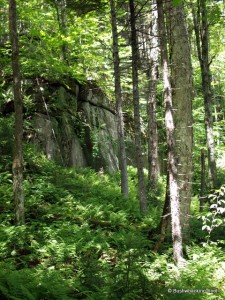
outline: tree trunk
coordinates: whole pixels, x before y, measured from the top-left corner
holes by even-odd
[[[62,34],[66,37],[67,33],[66,14],[66,0],[61,0],[60,7],[61,5],[61,30]],[[62,52],[64,61],[68,63],[68,48],[65,42],[64,42],[62,46]]]
[[[138,71],[138,67],[139,55],[137,42],[136,21],[134,2],[133,0],[129,0],[130,11],[131,33],[132,60],[132,71],[133,93],[134,119],[135,135],[135,140],[136,158],[138,177],[138,185],[140,205],[140,210],[144,215],[147,211],[147,200],[145,184],[144,179],[143,165],[142,154],[141,129],[140,115],[139,98],[139,92]]]
[[[171,212],[170,203],[169,184],[169,173],[167,173],[167,178],[166,189],[165,200],[164,204],[163,211],[160,223],[158,229],[159,227],[160,237],[158,241],[157,241],[154,247],[154,251],[157,252],[158,252],[160,248],[162,243],[164,242],[166,235],[166,231],[169,225],[169,223],[171,219],[170,210]]]
[[[24,204],[23,181],[23,151],[22,147],[23,137],[23,105],[21,89],[21,81],[19,59],[19,49],[17,29],[16,4],[16,0],[9,0],[9,31],[12,50],[12,63],[13,79],[14,97],[15,117],[14,146],[13,163],[12,167],[13,177],[13,188],[15,207],[15,223],[18,225],[24,224]]]
[[[126,197],[128,196],[128,183],[127,164],[126,151],[125,147],[124,134],[124,125],[122,107],[122,96],[121,87],[120,60],[119,55],[118,36],[116,18],[115,4],[114,0],[110,0],[111,12],[112,33],[113,39],[113,58],[114,66],[115,88],[115,92],[117,112],[118,131],[119,147],[119,163],[121,175],[121,190],[122,194]]]
[[[158,24],[160,40],[161,57],[162,61],[163,71],[164,93],[165,117],[166,134],[167,138],[168,158],[169,185],[170,200],[171,216],[171,224],[173,244],[173,253],[174,259],[178,266],[182,266],[184,261],[183,259],[182,236],[181,232],[180,215],[179,190],[178,186],[177,165],[177,161],[175,153],[176,146],[175,143],[175,131],[173,115],[172,96],[172,92],[169,74],[168,54],[167,47],[167,43],[165,25],[163,4],[162,0],[157,0],[158,16]]]
[[[205,198],[205,156],[204,149],[201,149],[201,180],[200,197],[200,207],[199,211],[202,212],[204,208]]]
[[[212,104],[212,97],[211,78],[210,73],[209,50],[209,37],[208,28],[209,26],[207,13],[206,0],[198,0],[197,3],[198,10],[196,19],[196,13],[192,3],[192,12],[193,16],[195,33],[196,37],[196,42],[198,53],[198,57],[200,64],[201,69],[202,85],[203,95],[204,99],[205,119],[205,124],[206,136],[208,152],[208,163],[210,175],[210,179],[212,183],[212,187],[216,188],[217,176],[215,154],[215,146],[213,132],[213,127]]]
[[[200,0],[200,4],[202,16],[202,58],[201,62],[202,82],[202,86],[204,98],[205,114],[205,121],[207,141],[208,153],[208,158],[210,174],[211,180],[214,188],[216,186],[216,179],[217,181],[216,170],[215,149],[213,133],[213,128],[212,105],[212,97],[211,80],[210,71],[209,54],[208,45],[209,47],[208,20],[207,15],[206,0]]]
[[[192,112],[193,87],[192,82],[192,75],[191,56],[188,36],[185,19],[183,4],[176,6],[170,0],[169,7],[169,16],[168,16],[170,32],[169,31],[170,41],[169,40],[170,48],[171,72],[172,92],[175,128],[176,150],[178,165],[178,180],[180,200],[181,216],[181,223],[183,240],[188,241],[189,239],[190,228],[189,223],[191,198],[192,194],[192,163],[193,141]]]
[[[150,57],[149,68],[147,72],[149,83],[149,93],[147,101],[148,128],[148,175],[149,189],[156,189],[157,185],[159,173],[158,152],[158,140],[157,119],[156,115],[157,107],[157,101],[156,97],[158,77],[158,58],[159,54],[158,41],[158,31],[157,20],[158,16],[157,11],[157,7],[154,0],[152,7],[152,17],[150,27],[150,37],[149,41],[150,47]]]
[[[66,37],[67,33],[66,10],[66,0],[60,0],[59,2],[55,0],[54,3],[56,9],[57,17],[58,24],[59,28],[61,34]],[[62,59],[66,62],[68,63],[68,48],[65,41],[62,45],[61,47],[62,51]]]

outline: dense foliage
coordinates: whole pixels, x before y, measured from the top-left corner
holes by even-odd
[[[150,213],[144,218],[140,215],[136,197],[136,170],[129,167],[129,182],[132,192],[129,198],[123,198],[118,187],[119,179],[119,174],[109,175],[96,173],[90,169],[65,169],[46,159],[37,149],[28,147],[26,151],[26,160],[28,164],[25,175],[26,210],[27,222],[25,226],[13,226],[13,217],[11,175],[8,169],[1,173],[0,205],[1,213],[0,244],[1,244],[0,283],[1,299],[114,299],[180,299],[193,299],[193,293],[196,299],[224,299],[224,290],[225,258],[223,249],[224,245],[222,240],[224,227],[217,231],[217,236],[213,243],[200,228],[204,223],[194,214],[192,224],[192,239],[196,241],[186,247],[187,268],[181,272],[173,262],[169,235],[159,254],[154,253],[153,248],[158,236],[152,235],[160,217],[163,195],[164,191],[161,186],[157,194],[151,196]],[[176,295],[175,289],[206,290],[201,293],[193,292]]]
[[[225,158],[224,154],[225,146],[224,132],[225,118],[225,73],[222,67],[225,60],[224,41],[224,5],[222,1],[208,2],[208,11],[210,38],[210,66],[212,74],[214,134],[218,172],[217,190],[212,190],[207,170],[204,179],[204,209],[199,213],[199,201],[202,167],[200,163],[202,148],[206,155],[203,95],[201,85],[201,74],[196,50],[190,1],[186,2],[185,10],[188,22],[188,32],[191,43],[194,87],[193,113],[194,129],[193,173],[190,238],[184,246],[185,268],[181,269],[175,265],[172,255],[172,242],[170,230],[166,233],[165,240],[158,253],[154,252],[154,247],[160,236],[159,228],[165,199],[166,183],[166,144],[163,101],[163,84],[160,76],[157,86],[157,120],[158,124],[160,176],[157,189],[148,191],[148,213],[144,216],[140,213],[137,188],[138,184],[136,167],[128,167],[129,183],[129,198],[122,197],[120,191],[120,173],[96,172],[90,168],[81,169],[67,168],[47,159],[40,146],[32,144],[28,137],[36,131],[31,120],[36,111],[31,82],[38,81],[53,84],[48,95],[48,113],[57,115],[58,119],[69,128],[79,124],[84,139],[87,126],[76,115],[76,102],[62,101],[62,97],[53,91],[55,84],[72,91],[70,81],[82,84],[89,82],[101,88],[110,100],[114,101],[112,43],[109,1],[36,0],[26,1],[18,0],[18,33],[20,45],[20,63],[22,78],[24,102],[24,163],[25,225],[15,227],[12,180],[12,160],[14,115],[12,106],[12,84],[11,53],[8,28],[7,1],[2,0],[0,5],[0,131],[0,299],[32,300],[73,299],[116,299],[151,299],[155,300],[180,299],[221,300],[225,299],[225,240],[224,236],[225,192],[224,179]],[[129,156],[132,151],[134,138],[131,75],[131,58],[128,2],[116,0],[124,113],[126,128],[126,144]],[[139,67],[140,91],[141,133],[143,139],[143,155],[147,166],[147,127],[146,98],[148,83],[145,57],[140,55]],[[150,3],[141,0],[136,3],[138,33],[144,31],[149,17]],[[99,151],[93,130],[93,150],[96,159]],[[139,35],[141,54],[143,44]],[[176,6],[182,1],[174,0]],[[147,184],[147,173],[145,169],[145,179]]]

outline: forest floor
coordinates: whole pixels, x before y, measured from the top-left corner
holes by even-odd
[[[207,243],[206,234],[202,229],[202,221],[197,218],[198,214],[194,212],[191,221],[191,242],[183,248],[187,264],[185,268],[180,271],[173,262],[171,237],[167,237],[158,254],[152,251],[158,236],[154,231],[160,220],[164,198],[164,178],[161,181],[159,189],[155,194],[149,195],[149,213],[144,217],[140,215],[136,188],[137,184],[136,169],[129,167],[130,196],[126,198],[121,197],[119,185],[120,179],[118,174],[109,175],[97,173],[89,169],[81,169],[75,170],[63,168],[49,161],[42,156],[34,155],[28,158],[25,173],[24,188],[25,192],[26,224],[22,226],[13,226],[12,180],[11,172],[6,170],[1,172],[0,186],[0,222],[0,299],[29,300],[56,300],[83,299],[114,300],[163,299],[190,299],[221,300],[225,299],[225,263],[224,242],[221,237],[224,227],[216,231],[216,241]]]

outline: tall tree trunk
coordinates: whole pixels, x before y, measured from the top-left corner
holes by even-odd
[[[174,259],[178,266],[182,266],[184,261],[183,258],[183,254],[182,239],[180,217],[180,211],[179,194],[177,170],[177,161],[175,153],[176,148],[175,139],[175,130],[173,114],[172,97],[172,92],[169,71],[167,44],[164,15],[163,0],[157,0],[158,16],[158,26],[159,30],[160,42],[161,55],[163,71],[164,93],[165,116],[166,134],[167,138],[168,158],[169,185],[170,200],[171,216],[171,224],[173,244],[173,253]]]
[[[191,198],[192,194],[192,162],[193,140],[192,113],[193,88],[192,77],[191,55],[188,36],[185,19],[183,4],[176,6],[170,0],[169,7],[169,15],[168,19],[170,24],[169,40],[170,46],[171,71],[172,93],[174,113],[176,147],[176,152],[178,163],[178,180],[180,200],[181,216],[181,223],[183,240],[188,241],[189,239],[190,228],[189,223]]]
[[[197,13],[197,18],[193,3],[192,6],[192,10],[196,40],[197,49],[198,53],[198,57],[200,64],[201,69],[202,85],[203,95],[204,99],[205,119],[206,138],[207,142],[208,154],[208,163],[210,175],[211,182],[213,187],[216,187],[217,177],[216,163],[215,156],[215,146],[213,132],[213,127],[212,104],[212,97],[211,78],[210,73],[209,50],[209,35],[208,28],[209,26],[207,13],[206,0],[198,0],[197,3],[198,10]]]
[[[134,115],[135,137],[136,158],[138,177],[138,185],[140,205],[141,212],[144,214],[147,212],[147,200],[145,184],[144,179],[143,165],[142,154],[141,129],[140,115],[139,96],[139,91],[138,68],[139,54],[137,42],[136,21],[134,2],[133,0],[129,0],[130,11],[131,33],[132,60],[132,70],[133,92],[133,97]]]
[[[13,178],[13,188],[15,207],[15,223],[18,225],[24,224],[24,204],[23,181],[23,151],[22,147],[23,137],[23,105],[21,89],[21,80],[19,60],[19,49],[17,29],[16,0],[9,0],[9,28],[10,38],[12,50],[12,62],[13,78],[14,98],[15,116],[14,145],[13,166],[12,164]]]
[[[149,82],[149,93],[147,101],[148,128],[148,176],[149,188],[153,189],[157,187],[158,178],[159,174],[158,151],[158,140],[157,119],[156,115],[157,105],[157,97],[156,99],[158,76],[158,58],[159,54],[158,41],[158,31],[157,20],[158,16],[157,11],[157,7],[155,1],[153,1],[152,8],[152,17],[150,27],[150,36],[149,40],[150,48],[150,56],[149,69],[147,70],[147,74]]]
[[[124,134],[124,125],[122,107],[122,101],[121,82],[120,63],[119,50],[118,41],[117,22],[116,17],[115,4],[114,0],[110,0],[111,12],[112,33],[113,39],[113,58],[114,66],[115,88],[116,103],[117,111],[117,120],[119,144],[119,163],[121,175],[121,191],[124,196],[128,196],[128,183],[127,164],[126,151],[125,147]]]
[[[208,158],[210,174],[213,186],[214,188],[216,185],[216,179],[217,181],[216,170],[215,149],[213,133],[213,128],[212,105],[212,98],[211,79],[210,72],[209,53],[209,49],[208,51],[209,46],[208,21],[206,4],[206,0],[200,0],[200,6],[202,17],[202,58],[201,62],[202,82],[202,86],[204,98],[205,114],[206,136],[207,136]]]

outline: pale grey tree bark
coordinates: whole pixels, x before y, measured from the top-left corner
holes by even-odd
[[[167,47],[167,40],[164,17],[164,11],[163,0],[157,0],[158,18],[158,22],[160,41],[160,45],[163,77],[164,89],[165,120],[168,154],[168,162],[169,184],[170,210],[171,208],[171,224],[173,244],[173,253],[174,259],[178,266],[182,266],[184,262],[183,255],[182,237],[180,217],[179,187],[178,186],[177,162],[176,153],[175,130],[173,112],[172,95],[172,91],[170,78],[169,71],[168,52]]]
[[[124,130],[124,126],[122,106],[122,99],[121,82],[120,63],[119,50],[118,39],[117,22],[115,6],[115,0],[110,0],[111,14],[112,33],[113,39],[113,54],[114,72],[115,88],[115,92],[117,112],[117,122],[119,146],[119,151],[118,155],[119,159],[119,164],[121,175],[121,191],[124,196],[128,196],[128,182],[127,165],[127,161],[125,145]]]
[[[17,29],[17,17],[16,0],[9,0],[9,29],[10,39],[12,51],[12,60],[13,82],[14,97],[15,117],[14,142],[14,149],[12,169],[13,175],[13,189],[15,209],[15,221],[16,225],[20,225],[24,224],[25,220],[24,211],[24,203],[23,180],[23,151],[22,147],[23,139],[23,104],[21,88],[21,80],[19,60],[19,47]]]
[[[174,115],[176,147],[176,151],[178,166],[178,179],[181,213],[181,223],[183,238],[183,240],[188,241],[190,229],[189,227],[190,209],[192,193],[192,163],[193,141],[192,103],[193,97],[193,89],[191,57],[191,53],[190,49],[183,4],[175,6],[171,0],[168,6],[169,35],[171,71],[172,92]]]

